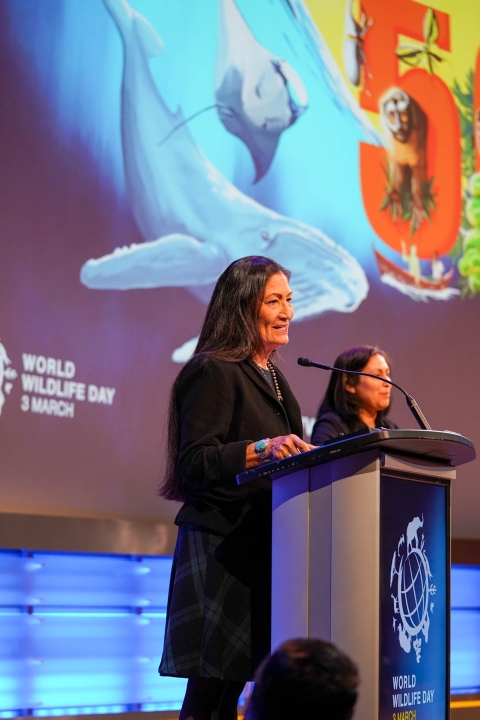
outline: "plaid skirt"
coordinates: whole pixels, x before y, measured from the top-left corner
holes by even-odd
[[[271,528],[267,522],[267,527],[236,530],[226,537],[216,535],[194,524],[184,524],[180,526],[175,550],[170,583],[163,654],[159,669],[161,675],[184,677],[206,677],[247,682],[252,679],[257,666],[270,651],[271,593]]]

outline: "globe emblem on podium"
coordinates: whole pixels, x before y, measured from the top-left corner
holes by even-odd
[[[430,601],[430,597],[436,593],[436,587],[431,583],[432,577],[427,556],[424,549],[425,541],[424,533],[418,540],[418,532],[424,525],[423,515],[421,520],[417,516],[408,524],[406,534],[401,536],[396,550],[393,555],[390,576],[390,588],[397,593],[391,595],[394,607],[393,629],[398,635],[399,644],[405,652],[410,653],[412,644],[416,654],[417,663],[421,658],[422,635],[427,644],[430,622],[430,616],[434,608],[434,603]]]
[[[428,597],[429,593],[427,564],[423,555],[419,550],[413,549],[405,558],[404,562],[401,562],[398,578],[398,603],[403,625],[410,635],[416,635],[421,629],[425,621],[425,617],[428,611]]]

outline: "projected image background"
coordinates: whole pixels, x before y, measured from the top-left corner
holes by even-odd
[[[339,352],[356,343],[378,344],[392,356],[394,378],[416,397],[433,428],[456,430],[479,442],[476,372],[480,355],[478,316],[480,284],[480,69],[479,10],[472,2],[445,1],[426,5],[410,0],[321,3],[317,0],[166,2],[147,0],[0,0],[0,90],[4,99],[1,117],[0,412],[3,506],[8,511],[173,516],[177,508],[154,497],[161,472],[165,409],[172,380],[192,352],[215,280],[232,260],[252,253],[270,256],[291,270],[296,315],[290,343],[279,361],[300,401],[308,434],[328,377],[295,365],[299,355],[331,363]],[[475,492],[476,464],[462,470],[453,497],[454,535],[476,536],[480,504]],[[414,421],[398,397],[391,415],[401,427],[414,427]]]

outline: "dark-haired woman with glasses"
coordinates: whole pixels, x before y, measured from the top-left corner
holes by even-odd
[[[321,402],[312,433],[312,444],[320,445],[327,441],[358,430],[377,427],[390,428],[398,427],[389,419],[391,384],[372,378],[348,374],[348,371],[363,371],[389,379],[391,362],[386,353],[378,347],[365,345],[351,348],[340,354],[334,362],[334,366],[346,371],[345,373],[332,371],[325,395]]]

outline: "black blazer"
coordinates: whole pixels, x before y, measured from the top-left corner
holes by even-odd
[[[328,411],[319,415],[313,427],[311,438],[311,443],[315,445],[320,445],[329,440],[336,438],[367,426],[358,420],[355,427],[348,425],[338,414],[333,411]],[[391,429],[398,429],[397,425],[387,417],[383,421],[382,426]]]
[[[187,365],[181,375],[177,393],[180,433],[179,470],[186,484],[188,496],[176,519],[176,523],[192,522],[218,533],[227,534],[241,523],[246,514],[259,504],[270,507],[270,491],[239,487],[235,476],[245,470],[247,445],[260,439],[295,433],[302,438],[302,422],[300,408],[283,374],[275,367],[278,382],[283,398],[283,403],[279,401],[273,389],[250,360],[234,363],[211,358],[195,359]]]

